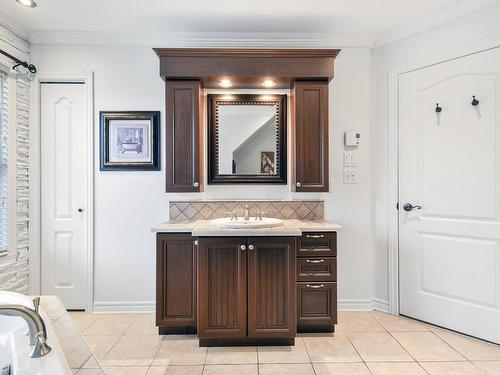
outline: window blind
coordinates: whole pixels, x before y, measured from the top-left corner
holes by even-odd
[[[0,253],[8,251],[8,77],[6,73],[0,70]]]

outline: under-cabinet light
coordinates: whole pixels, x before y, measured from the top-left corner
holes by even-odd
[[[18,3],[24,6],[28,7],[33,8],[37,6],[37,4],[35,0],[16,0]]]
[[[230,80],[226,79],[223,79],[218,82],[219,86],[223,87],[224,88],[228,88],[232,86],[233,84]]]
[[[269,80],[265,80],[261,82],[261,84],[264,88],[265,87],[269,88],[274,86],[275,85],[275,81],[271,80],[267,79]]]

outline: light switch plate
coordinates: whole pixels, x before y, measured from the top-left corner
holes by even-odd
[[[358,150],[348,150],[344,151],[344,167],[357,167],[358,165]]]

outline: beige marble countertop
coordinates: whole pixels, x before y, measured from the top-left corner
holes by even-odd
[[[69,367],[73,374],[104,375],[104,372],[79,331],[73,322],[69,314],[57,296],[41,296],[41,305],[51,322]]]
[[[234,229],[211,227],[208,220],[171,221],[164,222],[153,227],[151,231],[155,233],[190,233],[194,236],[200,237],[207,236],[300,236],[302,232],[321,231],[328,232],[339,231],[342,227],[338,224],[326,221],[289,219],[283,221],[283,225],[278,227],[250,229]]]

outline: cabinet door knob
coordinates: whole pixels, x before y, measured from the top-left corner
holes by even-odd
[[[248,246],[249,251],[250,250],[254,250],[254,244],[253,246],[252,244]]]
[[[195,240],[194,243],[195,246],[198,246],[198,240]]]
[[[195,187],[199,187],[199,183],[198,182],[194,182],[193,185]]]
[[[246,245],[240,245],[240,249],[243,251],[246,250]]]
[[[84,211],[82,208],[78,208],[78,212],[81,213]]]
[[[297,187],[301,187],[301,183],[299,182],[297,182],[296,185]]]

